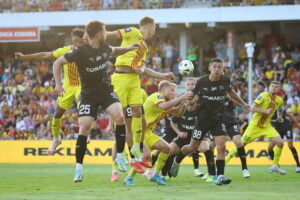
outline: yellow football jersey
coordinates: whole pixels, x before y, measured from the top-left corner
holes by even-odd
[[[115,65],[116,67],[121,66],[127,66],[135,68],[139,67],[144,63],[146,59],[146,55],[148,51],[148,47],[145,41],[144,40],[140,30],[134,27],[128,27],[130,28],[120,29],[118,30],[122,38],[121,48],[122,47],[126,47],[131,45],[135,43],[137,43],[141,44],[141,47],[137,49],[128,52],[124,54],[117,57]]]
[[[273,115],[278,108],[282,106],[284,102],[282,98],[279,96],[274,97],[276,98],[272,98],[269,93],[270,92],[263,92],[255,99],[254,103],[260,106],[259,107],[259,108],[264,109],[273,108],[273,112],[269,115],[256,112],[255,112],[251,121],[251,123],[261,128],[268,126],[270,126],[270,122]]]
[[[151,130],[155,129],[157,123],[161,120],[167,116],[168,112],[158,107],[157,105],[162,102],[165,102],[165,100],[161,93],[157,92],[155,93],[154,93],[148,97],[143,105],[144,110],[145,114],[146,124],[146,128],[147,130]]]
[[[63,86],[80,86],[80,82],[78,70],[76,65],[74,61],[73,63],[69,63],[64,65],[63,67],[64,79]],[[62,56],[66,53],[70,51],[73,47],[72,45],[68,45],[61,48],[59,48],[52,52],[52,54],[54,58],[58,58]]]

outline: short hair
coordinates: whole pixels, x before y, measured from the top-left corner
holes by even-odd
[[[143,17],[140,21],[139,25],[140,27],[148,24],[154,24],[155,22],[153,18],[149,17],[145,16],[147,17]]]
[[[158,85],[158,91],[161,92],[163,88],[168,87],[172,87],[176,88],[178,86],[176,84],[166,80],[161,81]]]
[[[91,20],[93,21],[89,21],[87,25],[85,26],[85,30],[87,33],[89,37],[90,38],[94,38],[98,32],[102,32],[104,30],[105,24],[97,20]]]
[[[85,32],[84,29],[78,28],[74,28],[71,33],[72,36],[76,36],[80,38],[83,38],[84,32]]]
[[[221,59],[217,58],[213,58],[210,60],[210,64],[217,62],[218,63],[223,63],[223,61]]]
[[[273,84],[280,85],[282,84],[278,81],[271,81],[270,85]]]
[[[196,79],[192,78],[187,78],[186,81],[191,81],[189,80],[193,81],[196,81]]]

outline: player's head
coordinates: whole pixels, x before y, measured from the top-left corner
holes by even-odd
[[[224,74],[224,68],[222,60],[217,58],[212,58],[214,59],[211,59],[209,66],[209,70],[212,75],[220,75]]]
[[[280,90],[281,86],[281,83],[277,81],[272,81],[270,84],[269,89],[269,93],[271,93],[271,95],[277,95]]]
[[[97,39],[98,40],[102,43],[106,41],[106,31],[105,24],[97,20],[91,20],[93,21],[89,21],[85,28],[86,33],[87,32],[89,40]]]
[[[185,83],[185,88],[188,92],[188,90],[192,90],[195,86],[196,82],[196,80],[192,78],[188,78]]]
[[[154,36],[156,27],[155,20],[153,18],[149,17],[143,17],[140,21],[139,25],[144,35],[143,35],[145,40],[150,39]]]
[[[165,81],[161,81],[158,86],[158,90],[167,100],[171,100],[175,98],[176,94],[176,86],[177,88],[176,84],[173,83],[169,81],[163,80]]]
[[[72,44],[75,46],[77,46],[83,43],[84,29],[76,28],[74,28],[71,33],[72,40]]]

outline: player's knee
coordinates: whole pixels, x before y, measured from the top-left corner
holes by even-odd
[[[217,147],[217,151],[220,153],[225,153],[226,149],[226,144],[218,144]]]
[[[123,114],[120,114],[116,116],[115,119],[114,119],[117,125],[124,125],[125,123],[125,119]]]
[[[292,142],[288,142],[288,147],[291,149],[295,148],[294,147]]]
[[[170,146],[168,145],[164,145],[163,148],[162,152],[168,154],[170,153]]]
[[[81,124],[80,131],[80,135],[83,135],[88,136],[90,132],[91,128],[91,126],[89,125],[84,125],[86,124],[82,125]]]
[[[282,140],[277,142],[277,146],[280,148],[283,148],[284,144],[284,142]]]
[[[142,114],[141,107],[132,107],[132,113],[133,117],[137,118],[141,118],[142,116]]]

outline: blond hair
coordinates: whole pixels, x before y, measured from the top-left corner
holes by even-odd
[[[161,81],[158,86],[158,91],[161,92],[163,88],[168,87],[172,87],[176,88],[178,86],[176,84],[166,80],[162,81]]]

